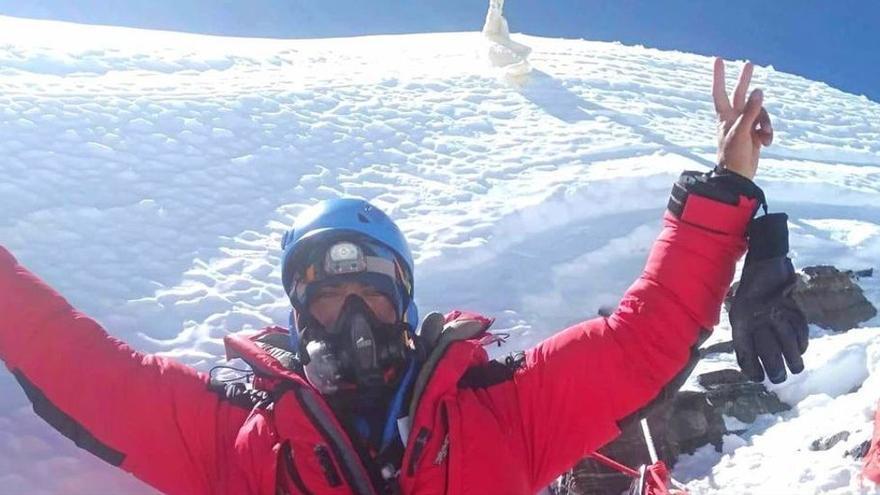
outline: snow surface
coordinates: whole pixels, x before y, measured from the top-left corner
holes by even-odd
[[[715,118],[709,94],[712,61],[705,57],[609,43],[513,36],[531,48],[529,76],[516,84],[486,61],[486,40],[480,32],[298,41],[237,39],[0,18],[0,242],[114,334],[143,350],[172,356],[204,370],[223,359],[221,338],[229,332],[286,322],[288,311],[278,269],[280,236],[299,210],[319,199],[343,196],[365,197],[390,213],[407,233],[417,260],[417,295],[422,311],[463,307],[493,315],[514,337],[496,354],[530,346],[568,324],[594,315],[601,305],[613,304],[641,269],[671,186],[680,169],[711,166],[715,151]],[[793,255],[797,264],[831,263],[846,268],[876,267],[880,245],[880,105],[809,80],[759,66],[753,81],[764,89],[777,136],[763,157],[759,179],[774,209],[790,213]],[[741,436],[728,436],[723,455],[705,449],[683,459],[675,473],[695,493],[880,493],[858,480],[859,463],[841,454],[869,436],[871,411],[880,395],[880,320],[863,329],[835,336],[814,328],[805,373],[774,389],[795,408],[779,417],[763,416]],[[77,449],[36,417],[9,373],[0,374],[0,492],[12,494],[150,494],[154,491]],[[809,452],[811,441],[843,430],[852,434],[829,452]],[[701,364],[702,369],[736,366],[728,355]],[[880,283],[864,279],[870,300],[880,304]],[[729,327],[722,322],[712,341],[729,339]]]

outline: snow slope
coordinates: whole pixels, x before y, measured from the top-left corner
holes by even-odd
[[[709,167],[714,157],[714,114],[709,94],[711,63],[706,57],[615,44],[514,36],[531,48],[531,73],[525,83],[510,82],[487,63],[485,41],[478,32],[297,41],[234,39],[0,18],[0,242],[114,334],[142,350],[167,354],[204,370],[223,359],[221,339],[228,332],[286,322],[288,311],[278,268],[280,235],[299,210],[319,199],[348,195],[367,198],[392,214],[406,232],[417,260],[417,295],[422,311],[463,307],[491,314],[514,336],[498,354],[529,346],[568,324],[593,315],[601,304],[613,304],[641,269],[672,182],[681,169]],[[790,213],[795,263],[832,263],[849,268],[876,266],[880,243],[880,105],[771,68],[757,68],[755,78],[775,119],[776,142],[765,154],[759,179],[774,209]],[[858,464],[833,451],[820,456],[805,449],[814,438],[844,428],[861,428],[845,443],[848,448],[868,434],[870,408],[878,398],[880,336],[873,327],[840,336],[817,334],[807,355],[808,373],[781,386],[780,394],[797,406],[782,418],[762,418],[741,437],[731,437],[724,456],[702,451],[685,459],[676,473],[698,493],[878,493],[858,486]],[[153,494],[150,489],[85,454],[36,419],[9,373],[0,373],[0,493]],[[866,279],[872,301],[880,304],[880,285]],[[868,385],[847,393],[865,378]],[[722,324],[715,339],[730,331]]]

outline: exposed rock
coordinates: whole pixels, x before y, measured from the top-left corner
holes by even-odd
[[[723,342],[716,343],[700,349],[700,356],[703,357],[715,353],[734,353],[733,341],[725,341]]]
[[[848,272],[842,272],[832,266],[813,266],[804,268],[793,295],[795,300],[804,312],[809,322],[824,328],[836,331],[844,331],[857,327],[859,323],[873,318],[877,313],[876,309],[865,297],[861,289]]]
[[[698,376],[697,379],[698,384],[703,387],[709,389],[723,385],[734,383],[740,383],[748,380],[742,372],[734,369],[722,369],[717,371],[708,372]]]
[[[671,467],[681,453],[692,453],[701,446],[711,443],[719,452],[726,432],[723,418],[708,401],[704,392],[680,391],[671,399],[656,405],[647,417],[659,458]],[[571,476],[568,493],[597,495],[618,494],[627,489],[631,481],[628,477],[609,468],[591,459],[585,459],[576,466]],[[600,453],[629,466],[637,466],[651,463],[639,422],[633,421],[624,427],[620,436],[613,442],[600,449]]]
[[[844,457],[852,457],[855,459],[861,459],[865,457],[870,449],[871,444],[871,440],[866,440],[845,452]]]
[[[704,374],[698,377],[698,382],[707,389],[707,399],[720,414],[733,417],[742,422],[753,423],[759,414],[773,414],[789,410],[790,406],[780,401],[774,393],[767,391],[763,384],[749,381],[747,377],[738,370],[726,369]]]
[[[873,268],[867,268],[869,269],[855,270],[846,270],[845,273],[855,280],[858,280],[862,278],[869,278],[873,276]]]
[[[790,408],[761,384],[750,382],[739,370],[725,369],[700,375],[696,380],[707,391],[679,391],[670,399],[654,406],[647,416],[659,457],[671,468],[680,454],[693,453],[696,449],[705,445],[712,445],[720,453],[724,434],[730,433],[726,428],[723,415],[732,416],[743,422],[750,423],[760,414],[781,412]],[[627,489],[631,479],[591,459],[580,461],[568,478],[568,489],[562,493],[599,495],[612,494],[616,495]],[[613,442],[600,449],[601,453],[619,462],[632,467],[650,463],[648,452],[639,423],[635,420],[624,427],[620,436]]]
[[[679,391],[672,400],[672,407],[666,417],[668,432],[666,436],[670,451],[674,451],[676,455],[686,453],[692,453],[698,448],[711,443],[719,452],[723,442],[723,435],[727,432],[721,411],[712,404],[706,393],[693,391]],[[671,468],[674,464],[675,458],[666,462]]]
[[[561,495],[619,495],[629,488],[632,479],[589,458],[581,461],[570,471],[564,475],[561,486],[557,493]]]
[[[840,442],[848,439],[850,434],[848,431],[842,431],[827,438],[822,438],[814,440],[809,447],[811,451],[825,451],[830,449]]]
[[[576,494],[605,495],[618,495],[629,487],[631,480],[628,476],[611,469],[592,459],[584,459],[574,468],[568,481],[568,490],[563,493]],[[629,466],[637,466],[650,463],[648,450],[638,421],[631,421],[623,427],[621,434],[617,439],[598,451],[605,455]],[[670,400],[656,405],[648,416],[648,421],[659,457],[666,462],[673,462],[678,454],[672,443],[667,440],[670,411],[674,401]]]

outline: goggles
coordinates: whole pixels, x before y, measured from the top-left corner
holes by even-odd
[[[399,302],[405,297],[408,301],[412,296],[412,286],[411,279],[390,250],[369,241],[346,241],[333,242],[322,249],[314,249],[312,257],[306,260],[304,268],[295,273],[289,296],[292,301],[304,306],[309,296],[308,290],[314,283],[340,276],[362,276],[371,280],[377,288],[384,289],[392,299]],[[388,278],[369,276],[370,274],[380,275]],[[387,287],[390,281],[392,287]]]

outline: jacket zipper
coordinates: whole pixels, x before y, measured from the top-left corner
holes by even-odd
[[[281,448],[281,451],[287,473],[292,482],[303,495],[312,495],[312,492],[306,487],[304,482],[294,463],[290,442],[289,440],[284,442]]]
[[[430,430],[423,426],[419,431],[414,443],[407,469],[407,475],[411,477],[415,474],[416,467],[426,445],[430,437]]]
[[[450,474],[452,467],[452,458],[451,453],[452,449],[450,436],[451,434],[449,421],[448,404],[444,401],[441,407],[441,415],[446,437],[446,444],[445,446],[446,450],[445,459],[446,466],[445,476],[446,480],[445,487],[446,492],[450,494]],[[441,449],[445,447],[441,446]]]
[[[295,390],[294,395],[310,420],[330,447],[330,449],[339,461],[344,477],[354,492],[360,495],[373,495],[377,493],[356,452],[344,443],[347,434],[339,427],[334,424],[336,418],[330,418],[326,423],[316,416],[324,411],[315,410],[308,404],[304,394],[313,393],[318,397],[316,392],[311,392],[302,387]],[[335,431],[336,435],[329,431],[330,427]],[[315,409],[321,408],[316,402]],[[323,400],[319,398],[315,400]]]
[[[329,451],[325,445],[317,445],[314,450],[323,471],[328,484],[332,487],[340,486],[342,483],[340,476],[334,465]]]

